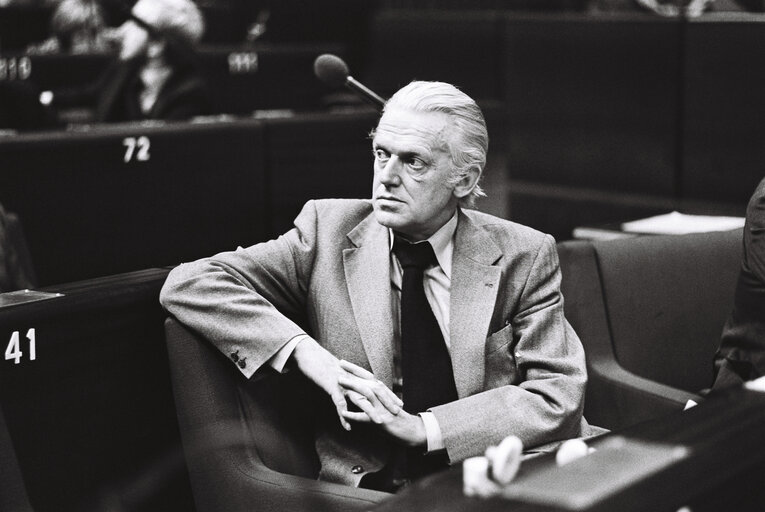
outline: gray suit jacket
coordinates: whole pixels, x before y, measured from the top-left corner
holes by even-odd
[[[559,264],[553,238],[524,226],[474,211],[460,210],[454,245],[450,306],[451,357],[459,400],[431,409],[440,425],[449,459],[452,463],[480,454],[510,434],[518,435],[527,447],[581,435],[583,399],[586,376],[584,354],[580,341],[564,317]],[[395,321],[392,313],[388,231],[375,220],[369,200],[318,200],[307,203],[290,231],[278,239],[179,266],[171,272],[160,296],[163,305],[182,322],[209,339],[226,355],[235,353],[246,362],[240,370],[248,379],[293,337],[306,331],[333,354],[370,370],[385,384],[392,387],[392,347]],[[365,473],[378,470],[385,462],[391,441],[364,428],[354,428],[350,434],[341,429],[336,417],[329,416],[317,433],[317,451],[323,466],[320,478],[356,485]]]

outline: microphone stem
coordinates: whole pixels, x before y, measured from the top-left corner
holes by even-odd
[[[386,100],[356,80],[352,76],[348,76],[345,85],[349,88],[354,90],[359,93],[369,102],[375,106],[380,110],[384,107]]]

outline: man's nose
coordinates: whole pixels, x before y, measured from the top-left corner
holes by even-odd
[[[399,173],[401,165],[400,159],[395,155],[391,155],[385,165],[381,169],[379,175],[380,182],[388,186],[393,186],[397,185],[401,182]]]

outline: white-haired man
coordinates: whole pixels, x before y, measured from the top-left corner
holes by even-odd
[[[318,200],[307,203],[289,232],[275,240],[179,266],[171,272],[161,294],[162,304],[179,320],[211,340],[249,378],[262,367],[299,370],[331,397],[336,409],[335,420],[318,428],[316,446],[322,465],[320,479],[393,491],[409,480],[483,452],[510,434],[520,437],[528,448],[586,433],[582,413],[586,372],[582,345],[563,315],[558,258],[552,237],[511,222],[463,208],[482,193],[478,185],[486,159],[488,136],[482,113],[473,100],[453,86],[438,82],[412,82],[389,99],[372,137],[374,172],[371,200]],[[308,318],[303,328],[288,318]]]

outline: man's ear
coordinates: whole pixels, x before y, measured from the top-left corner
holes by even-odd
[[[477,166],[472,166],[459,182],[454,186],[453,193],[458,199],[462,199],[468,196],[476,186],[481,176],[481,169]]]

